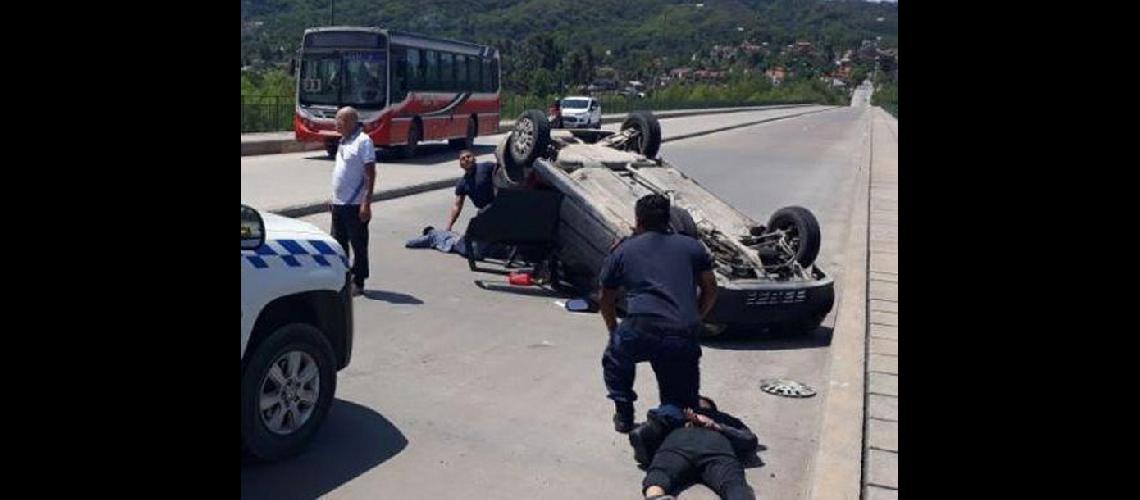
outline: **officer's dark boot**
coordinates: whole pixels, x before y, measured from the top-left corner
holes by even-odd
[[[620,433],[627,433],[633,428],[634,412],[633,402],[615,401],[615,413],[613,418],[615,430]]]

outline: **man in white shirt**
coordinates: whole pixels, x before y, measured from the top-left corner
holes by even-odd
[[[370,204],[374,191],[376,177],[374,144],[368,135],[364,133],[360,124],[358,112],[353,107],[343,107],[336,113],[336,129],[342,135],[335,158],[335,166],[332,177],[333,196],[331,205],[332,219],[332,235],[352,259],[352,292],[354,296],[363,294],[364,282],[369,276],[368,254],[369,224],[372,216]]]

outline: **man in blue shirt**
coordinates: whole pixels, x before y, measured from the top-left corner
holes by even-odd
[[[451,231],[463,208],[466,196],[470,198],[477,209],[483,210],[493,202],[495,196],[495,192],[492,178],[496,164],[492,162],[477,163],[473,152],[469,150],[462,150],[459,156],[460,167],[465,171],[465,175],[457,183],[455,189],[456,198],[450,212],[450,217],[447,227],[447,231]]]
[[[602,359],[603,373],[609,398],[615,402],[614,425],[618,432],[628,432],[633,426],[634,402],[638,396],[633,390],[636,362],[650,361],[657,378],[661,402],[683,408],[698,406],[700,348],[698,337],[703,317],[713,308],[716,296],[716,281],[712,271],[714,259],[697,239],[669,231],[670,199],[653,193],[639,199],[635,206],[636,223],[635,234],[618,245],[604,261],[600,275],[601,287],[600,311],[611,337]],[[619,290],[624,290],[627,316],[618,326],[616,319],[616,306]]]

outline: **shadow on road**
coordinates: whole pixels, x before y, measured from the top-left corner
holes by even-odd
[[[408,441],[395,426],[381,415],[366,407],[339,399],[334,401],[327,418],[308,450],[296,457],[277,463],[257,463],[243,457],[241,468],[241,497],[252,499],[311,499],[325,495],[356,477],[393,457],[406,447]]]
[[[830,346],[833,335],[833,329],[829,327],[820,327],[812,332],[792,335],[763,332],[739,332],[725,338],[716,338],[702,339],[701,343],[703,348],[730,350],[747,350],[770,351],[804,349],[816,348]]]
[[[424,304],[423,301],[414,296],[397,292],[378,290],[365,290],[364,295],[367,299],[387,302],[391,304],[402,305],[417,305]]]

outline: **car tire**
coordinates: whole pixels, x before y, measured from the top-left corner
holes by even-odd
[[[635,151],[651,159],[656,158],[661,145],[661,134],[660,125],[656,117],[650,111],[635,111],[624,121],[621,127],[622,131],[634,129],[639,132],[638,139],[627,145],[626,149]]]
[[[794,239],[790,244],[795,251],[795,260],[802,266],[807,267],[814,263],[820,250],[821,240],[821,235],[818,221],[810,211],[804,208],[796,206],[780,208],[770,218],[766,228],[770,231],[780,229],[792,232]]]
[[[243,368],[241,376],[241,436],[243,452],[265,461],[276,461],[295,455],[304,449],[313,438],[323,422],[331,406],[336,388],[336,362],[331,345],[319,330],[308,324],[295,323],[280,327],[259,344]],[[286,383],[282,384],[274,379],[283,376]],[[306,394],[312,399],[306,401]]]
[[[516,120],[513,128],[509,136],[508,147],[508,152],[517,166],[526,167],[545,152],[550,143],[550,124],[544,113],[538,110],[525,110]]]
[[[698,228],[691,215],[686,209],[673,206],[670,211],[670,228],[674,233],[686,235],[699,240]]]
[[[527,170],[514,161],[514,156],[508,151],[511,147],[511,132],[496,150],[497,165],[494,171],[492,178],[495,187],[499,189],[511,189],[520,187],[525,179]]]
[[[334,159],[338,151],[339,147],[339,142],[329,142],[325,144],[325,150],[328,158]]]

